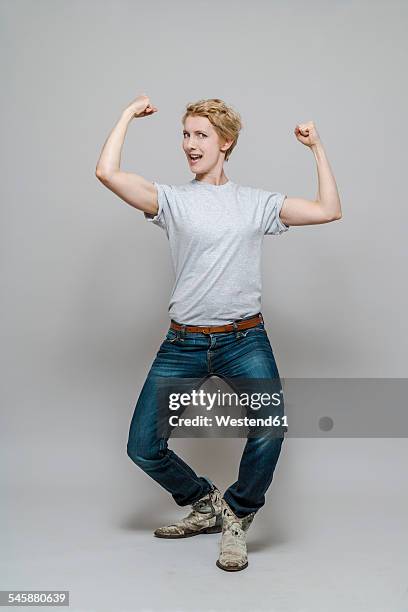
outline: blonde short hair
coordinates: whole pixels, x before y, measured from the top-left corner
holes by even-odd
[[[237,143],[238,139],[239,133],[243,126],[239,113],[229,106],[221,99],[211,98],[213,99],[203,99],[193,103],[186,104],[186,111],[182,118],[183,126],[187,116],[198,116],[207,117],[210,122],[221,139],[230,140],[234,140],[225,154],[225,161],[227,161]]]

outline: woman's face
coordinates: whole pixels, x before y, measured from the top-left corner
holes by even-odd
[[[226,142],[221,142],[217,133],[207,118],[199,116],[188,116],[184,122],[183,139],[183,149],[187,157],[191,170],[197,174],[205,174],[213,169],[218,165],[223,165],[224,157],[221,147]],[[202,156],[196,161],[190,157],[191,155]]]

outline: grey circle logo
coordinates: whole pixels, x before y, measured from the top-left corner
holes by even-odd
[[[320,418],[318,423],[320,430],[325,431],[330,431],[333,427],[334,423],[332,418],[327,416],[326,416]]]

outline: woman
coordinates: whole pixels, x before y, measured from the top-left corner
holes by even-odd
[[[187,106],[183,120],[183,149],[195,178],[180,186],[153,183],[136,174],[120,171],[120,157],[126,131],[133,118],[147,117],[159,111],[143,93],[126,108],[105,143],[96,168],[97,178],[123,200],[144,213],[145,218],[165,231],[169,241],[175,273],[175,281],[169,304],[170,327],[151,367],[136,405],[130,427],[127,451],[132,460],[171,494],[178,506],[192,505],[192,511],[179,522],[156,529],[155,536],[165,538],[180,538],[206,533],[222,532],[217,566],[228,571],[243,570],[248,564],[246,535],[256,513],[265,504],[265,494],[271,482],[284,437],[266,435],[248,436],[240,463],[238,479],[222,495],[210,478],[198,475],[167,446],[168,435],[157,433],[158,408],[155,395],[157,378],[205,378],[212,375],[220,376],[229,382],[240,379],[279,379],[278,371],[261,312],[261,245],[264,234],[278,235],[288,230],[290,226],[327,223],[341,218],[341,206],[335,180],[314,123],[298,124],[294,130],[297,140],[312,150],[317,163],[319,189],[316,200],[290,198],[283,194],[235,184],[225,174],[224,165],[237,143],[241,125],[240,115],[220,99],[201,100]]]

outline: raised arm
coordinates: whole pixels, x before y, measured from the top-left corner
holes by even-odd
[[[280,212],[280,218],[285,225],[294,226],[328,223],[342,218],[341,204],[335,179],[330,166],[325,150],[318,134],[313,121],[306,123],[297,125],[294,131],[297,138],[301,143],[309,147],[314,154],[317,166],[318,180],[317,200],[311,200],[300,198],[286,197]]]
[[[125,172],[120,169],[121,154],[126,133],[129,125],[133,118],[146,117],[158,111],[157,107],[151,105],[148,96],[140,95],[124,110],[105,142],[97,164],[95,173],[97,178],[109,189],[130,205],[143,212],[156,214],[158,210],[157,189],[153,184],[135,173]]]

